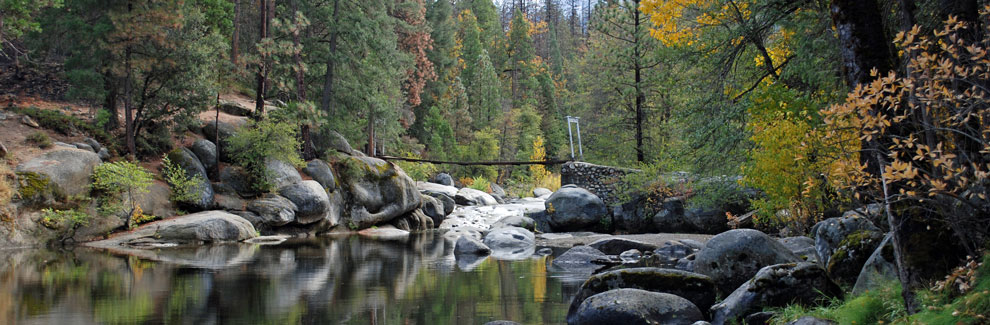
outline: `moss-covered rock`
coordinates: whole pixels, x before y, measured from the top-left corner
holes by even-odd
[[[23,198],[30,200],[38,200],[42,202],[52,199],[57,200],[88,195],[94,168],[102,162],[97,154],[91,151],[75,149],[59,149],[42,154],[17,166],[15,170],[18,174],[21,187],[19,191]]]
[[[848,235],[839,245],[830,257],[826,266],[826,270],[833,280],[842,285],[853,285],[866,262],[883,240],[884,235],[876,231],[866,230],[860,230]]]
[[[412,211],[421,205],[421,197],[414,181],[395,165],[380,159],[368,157],[338,156],[334,161],[334,166],[339,176],[340,187],[344,195],[344,201],[349,204],[345,218],[341,223],[347,225],[352,225],[356,229],[362,229],[388,222]]]

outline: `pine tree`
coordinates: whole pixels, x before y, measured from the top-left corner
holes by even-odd
[[[516,10],[513,17],[510,27],[508,43],[508,49],[510,73],[511,91],[513,103],[513,107],[520,107],[529,100],[531,96],[529,92],[534,88],[533,71],[532,62],[535,57],[535,52],[531,35],[531,25],[529,21],[521,11]]]

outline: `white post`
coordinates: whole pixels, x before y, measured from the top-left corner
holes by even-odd
[[[579,151],[580,159],[583,160],[583,148],[581,140],[581,135],[579,117],[575,118],[577,133],[578,137]]]
[[[571,128],[571,121],[572,117],[571,116],[567,116],[567,121],[569,137],[570,141],[571,157],[573,160],[574,156],[573,135]]]

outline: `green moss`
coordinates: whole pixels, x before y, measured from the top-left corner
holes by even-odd
[[[48,177],[44,175],[32,172],[17,172],[18,194],[21,200],[31,203],[40,203],[45,201],[50,198],[57,200],[61,200],[65,198],[51,183]]]

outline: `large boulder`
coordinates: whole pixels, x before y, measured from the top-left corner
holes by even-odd
[[[552,228],[557,231],[576,231],[589,229],[599,226],[604,218],[609,218],[605,203],[599,197],[587,190],[573,186],[568,185],[563,187],[551,195],[545,203],[546,210],[549,218],[549,223]]]
[[[422,182],[420,181],[415,183],[420,192],[433,196],[437,194],[441,194],[453,198],[457,195],[458,191],[456,187],[444,185],[439,184],[430,182]]]
[[[336,188],[336,180],[332,170],[326,162],[318,159],[314,159],[309,161],[303,169],[304,172],[314,180],[321,184],[328,192],[334,192]]]
[[[355,152],[350,145],[345,137],[333,130],[317,129],[311,131],[311,139],[314,151],[317,156],[324,156],[329,153],[338,152],[351,155]]]
[[[568,315],[568,323],[573,325],[578,324],[622,324],[626,325],[643,324],[669,324],[674,325],[681,324],[688,325],[705,319],[699,309],[687,299],[670,294],[654,292],[636,289],[616,289],[591,296],[584,300],[575,313]]]
[[[489,194],[482,191],[465,187],[460,189],[456,194],[454,198],[457,204],[469,206],[482,206],[498,204],[497,200]]]
[[[802,259],[776,240],[757,230],[747,229],[738,229],[725,232],[710,239],[706,244],[697,254],[694,264],[695,272],[710,276],[715,282],[720,293],[725,294],[729,293],[754,276],[764,266],[786,263],[795,263],[803,261]]]
[[[819,263],[819,259],[815,247],[815,240],[809,237],[803,236],[795,236],[791,237],[780,238],[778,241],[790,250],[806,261],[815,263]]]
[[[393,164],[380,159],[369,157],[345,157],[337,165],[340,178],[341,188],[348,194],[346,199],[350,206],[347,223],[348,227],[355,229],[367,228],[380,223],[384,223],[412,211],[421,205],[421,196],[416,187],[416,183],[399,168]]]
[[[410,231],[417,231],[433,229],[435,225],[432,218],[428,216],[419,209],[417,209],[391,220],[390,224],[401,230]]]
[[[492,249],[493,256],[504,259],[511,259],[524,258],[530,256],[535,250],[535,235],[527,229],[516,227],[505,227],[492,230],[484,237],[483,243]]]
[[[239,195],[243,197],[254,197],[260,194],[257,190],[254,189],[250,181],[251,178],[243,168],[235,166],[228,166],[223,168],[219,176],[220,182],[234,190]]]
[[[192,190],[196,194],[193,200],[186,202],[178,202],[188,209],[199,210],[206,210],[212,207],[214,200],[214,192],[205,168],[193,152],[186,148],[178,148],[168,153],[168,157],[171,162],[183,168],[187,176],[197,178],[198,180]]]
[[[92,138],[86,137],[83,142],[90,146],[93,150],[94,152],[98,152],[102,150],[103,146],[96,140]]]
[[[550,190],[546,188],[538,187],[534,188],[532,192],[534,197],[540,198],[541,197],[552,195],[553,191]]]
[[[860,231],[864,231],[874,233],[880,233],[880,230],[867,219],[863,217],[855,216],[847,216],[849,217],[830,218],[822,221],[813,226],[812,233],[815,238],[815,246],[822,265],[828,265],[831,257],[836,251],[842,242],[849,236]],[[867,255],[871,253],[872,249],[866,253]]]
[[[866,230],[860,230],[848,235],[837,247],[824,266],[830,277],[842,285],[853,285],[867,261],[884,239],[883,233]]]
[[[86,245],[101,247],[118,247],[122,245],[153,248],[173,244],[194,244],[208,242],[230,242],[241,241],[256,237],[257,232],[250,222],[239,216],[222,211],[205,211],[146,224],[134,230],[106,240],[90,243]]]
[[[609,255],[617,255],[623,252],[633,249],[641,251],[652,251],[658,248],[656,245],[639,241],[617,237],[609,237],[594,241],[587,245]]]
[[[657,231],[667,233],[683,233],[698,232],[693,223],[689,222],[685,215],[686,214],[683,200],[679,198],[667,198],[663,203],[659,211],[652,217],[653,226]]]
[[[236,134],[238,127],[233,124],[222,122],[217,123],[214,119],[210,121],[205,121],[202,126],[202,130],[203,136],[211,141],[215,141],[218,133],[217,132],[219,128],[219,145],[221,145],[220,152],[220,161],[226,162],[230,162],[232,161],[230,153],[227,149],[229,146],[229,139]]]
[[[751,313],[756,312],[768,307],[780,307],[792,304],[813,305],[825,300],[841,295],[841,291],[837,285],[829,279],[824,269],[813,263],[802,262],[772,265],[764,267],[752,278],[734,291],[720,303],[711,307],[712,324],[726,324],[738,321],[743,317]]]
[[[88,195],[94,169],[101,161],[97,154],[91,151],[76,149],[57,149],[33,158],[19,165],[15,169],[21,182],[21,194],[27,196],[40,196],[36,198],[27,198],[33,200],[44,201],[48,199],[63,199],[68,197]]]
[[[280,188],[289,185],[301,182],[302,180],[301,176],[293,165],[283,161],[274,159],[266,159],[265,164],[266,171],[268,174],[269,180],[275,188]]]
[[[628,288],[672,294],[686,299],[702,309],[706,309],[715,303],[716,293],[713,281],[708,277],[700,274],[671,269],[646,267],[610,271],[593,275],[583,284],[571,303],[568,315],[576,315],[578,309],[584,300],[591,296],[614,289]]]
[[[308,180],[286,186],[279,189],[279,194],[293,203],[297,207],[295,211],[295,221],[301,224],[309,224],[324,220],[330,221],[332,225],[339,224],[341,206],[339,203],[331,202],[331,198],[328,194],[318,182],[312,180]]]
[[[488,255],[491,251],[491,249],[481,241],[474,237],[470,236],[461,236],[456,242],[454,250],[455,255]]]
[[[513,215],[504,217],[493,223],[490,229],[496,229],[506,227],[518,227],[526,229],[531,231],[535,231],[536,225],[536,221],[529,217],[523,216]]]
[[[880,286],[897,279],[897,275],[891,235],[889,232],[883,240],[869,257],[862,267],[854,285],[852,295],[859,295],[867,291],[876,289]]]
[[[170,200],[171,190],[168,185],[160,181],[156,181],[149,186],[146,193],[137,195],[136,201],[142,209],[144,214],[154,216],[165,218],[175,215],[175,208]]]
[[[299,209],[295,203],[284,197],[277,195],[267,195],[267,196],[254,200],[247,204],[246,209],[256,214],[259,218],[260,223],[270,226],[281,226],[296,220],[296,213],[295,211]]]
[[[217,148],[213,142],[205,139],[197,139],[189,148],[195,155],[203,165],[207,172],[212,175],[215,170],[218,163]]]
[[[603,267],[593,262],[595,261],[608,259],[608,255],[596,249],[589,246],[582,245],[573,247],[553,260],[551,265],[562,269],[583,272],[591,272]]]
[[[443,221],[446,216],[443,203],[433,197],[426,195],[421,195],[422,204],[420,209],[424,214],[432,219],[434,224],[438,225],[443,222]]]
[[[425,194],[432,197],[442,204],[444,215],[450,215],[456,207],[456,203],[453,198],[444,194],[436,193],[422,192]]]
[[[452,176],[446,173],[437,173],[439,174],[435,175],[431,181],[433,183],[439,184],[447,186],[454,186],[454,182]]]

